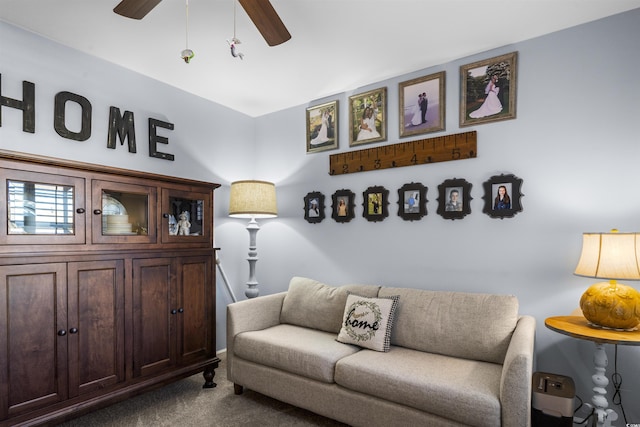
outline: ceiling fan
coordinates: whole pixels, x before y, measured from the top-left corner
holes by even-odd
[[[238,0],[269,46],[275,46],[285,42],[291,38],[290,34],[273,7],[269,0]],[[122,0],[113,10],[117,14],[134,19],[143,19],[153,8],[159,4],[162,0]]]

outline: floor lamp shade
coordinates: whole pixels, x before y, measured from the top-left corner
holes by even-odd
[[[616,229],[609,233],[584,233],[582,251],[579,261],[574,273],[581,276],[605,279],[610,281],[597,283],[589,287],[580,299],[580,306],[585,317],[594,325],[617,329],[636,329],[640,321],[640,293],[632,287],[617,283],[617,280],[640,280],[640,233],[618,233]]]
[[[272,218],[277,216],[277,209],[275,185],[270,182],[254,180],[246,180],[233,182],[230,189],[229,216],[240,218]]]

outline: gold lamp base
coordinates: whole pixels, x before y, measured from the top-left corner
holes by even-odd
[[[637,329],[640,323],[640,293],[630,286],[619,284],[614,280],[597,283],[589,287],[581,297],[580,304],[584,317],[591,323],[596,326],[620,330],[633,330]]]

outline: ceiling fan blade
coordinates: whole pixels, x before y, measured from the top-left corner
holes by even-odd
[[[269,46],[274,46],[285,42],[291,38],[290,34],[273,7],[269,0],[238,0],[246,12],[266,41]]]
[[[118,14],[130,18],[139,20],[145,17],[161,0],[123,0],[112,10]]]

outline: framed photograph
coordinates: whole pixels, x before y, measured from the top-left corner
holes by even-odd
[[[304,209],[305,213],[304,217],[307,222],[312,223],[318,223],[322,221],[325,217],[325,206],[324,201],[325,197],[322,193],[318,192],[309,192],[304,198]]]
[[[355,194],[349,190],[345,189],[342,189],[335,192],[332,196],[332,217],[336,222],[343,223],[348,222],[355,217]]]
[[[461,88],[460,115],[460,126],[468,126],[516,118],[517,51],[508,54],[461,66],[460,70]]]
[[[466,215],[471,213],[470,207],[471,195],[471,190],[472,184],[463,179],[453,178],[445,181],[438,186],[439,192],[439,203],[437,213],[444,218],[453,220],[458,219],[463,219]]]
[[[522,211],[521,197],[524,195],[521,193],[522,179],[518,178],[512,174],[504,175],[493,176],[483,184],[484,188],[484,205],[483,212],[493,218],[509,218]]]
[[[402,137],[440,131],[445,129],[445,71],[399,83],[399,135]]]
[[[420,183],[412,183],[403,185],[398,191],[398,204],[399,206],[398,215],[404,219],[409,221],[420,220],[423,216],[427,215],[426,205],[427,201],[426,196],[427,188]]]
[[[355,146],[368,143],[384,141],[387,139],[386,133],[387,121],[387,88],[384,87],[349,97],[349,110],[350,146]]]
[[[363,193],[364,200],[363,203],[363,217],[372,222],[383,221],[388,215],[388,206],[389,202],[388,199],[389,191],[380,185],[367,188]]]
[[[334,149],[338,149],[338,100],[323,104],[306,109],[307,143],[307,153],[312,153]]]

